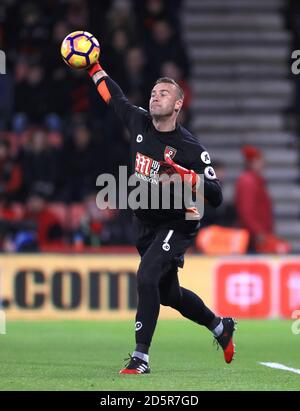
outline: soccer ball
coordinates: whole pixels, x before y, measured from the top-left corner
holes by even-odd
[[[100,54],[100,48],[98,40],[90,33],[85,31],[76,31],[67,35],[63,41],[61,47],[61,53],[62,57],[66,64],[76,69],[83,69],[87,68],[98,61]]]

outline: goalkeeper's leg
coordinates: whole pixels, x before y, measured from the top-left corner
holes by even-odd
[[[191,244],[192,238],[189,234],[186,234],[179,231],[163,228],[151,234],[149,240],[151,244],[146,247],[138,247],[142,253],[142,259],[137,274],[137,280],[138,302],[136,318],[136,330],[135,334],[136,340],[136,347],[129,363],[125,368],[121,370],[121,374],[134,373],[139,374],[149,372],[148,364],[149,360],[148,353],[155,329],[160,309],[160,298],[159,285],[162,277],[169,269],[176,256],[184,254],[186,250]]]
[[[162,305],[170,306],[178,311],[185,317],[196,323],[207,327],[213,334],[216,340],[222,347],[224,354],[225,361],[229,364],[232,360],[234,355],[234,346],[232,338],[235,327],[235,321],[231,318],[221,318],[215,315],[205,304],[202,299],[193,292],[180,286],[178,278],[178,268],[175,262],[163,277],[160,283],[159,292],[160,290],[160,300]]]

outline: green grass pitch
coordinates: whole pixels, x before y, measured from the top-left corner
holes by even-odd
[[[7,335],[0,335],[0,390],[97,390],[120,391],[183,390],[191,391],[214,390],[300,390],[300,375],[285,371],[264,367],[257,362],[277,362],[293,368],[300,369],[300,335],[294,335],[291,330],[291,321],[277,320],[253,321],[239,321],[236,335],[237,353],[235,361],[230,365],[224,363],[222,350],[217,351],[212,342],[211,334],[204,328],[185,320],[159,320],[153,341],[150,358],[151,374],[138,376],[130,375],[118,375],[119,370],[124,364],[123,360],[134,347],[134,321],[113,322],[93,321],[35,322],[7,322]]]

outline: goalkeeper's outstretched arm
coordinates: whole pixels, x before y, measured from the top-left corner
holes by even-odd
[[[98,93],[104,101],[114,109],[117,114],[124,122],[128,127],[133,119],[133,117],[142,113],[144,115],[146,110],[142,110],[135,106],[130,103],[119,86],[111,79],[98,62],[92,66],[87,70],[90,76],[94,82],[97,88]]]

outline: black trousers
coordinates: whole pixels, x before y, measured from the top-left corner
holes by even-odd
[[[138,304],[136,318],[136,343],[150,346],[159,314],[160,304],[171,307],[177,310],[185,317],[200,324],[208,326],[213,320],[215,316],[204,304],[202,300],[191,291],[180,286],[178,276],[178,267],[183,267],[184,261],[184,255],[197,233],[197,229],[186,232],[180,230],[151,225],[136,221],[138,232],[137,248],[141,257],[141,261],[138,269],[137,278]]]

